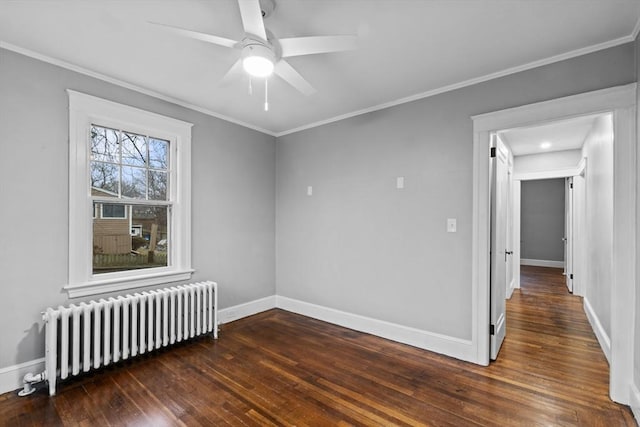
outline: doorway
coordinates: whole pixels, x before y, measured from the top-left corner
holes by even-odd
[[[613,268],[615,272],[611,290],[612,303],[617,309],[611,311],[611,346],[610,395],[613,400],[622,403],[628,403],[630,382],[633,370],[633,332],[627,325],[632,324],[634,318],[633,287],[635,280],[635,183],[636,179],[635,158],[634,125],[636,84],[627,85],[496,112],[473,117],[474,125],[474,160],[472,274],[472,305],[473,311],[472,342],[477,355],[477,362],[485,365],[489,363],[489,336],[487,332],[490,318],[490,166],[490,149],[491,135],[499,130],[521,127],[537,123],[544,123],[608,111],[613,114],[615,141],[613,149]]]

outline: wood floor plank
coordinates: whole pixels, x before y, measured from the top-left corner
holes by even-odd
[[[117,426],[125,425],[172,426],[376,426],[406,425],[413,426],[534,426],[633,426],[635,421],[628,407],[613,403],[608,396],[608,365],[583,311],[582,299],[567,292],[561,271],[557,269],[522,266],[521,286],[507,303],[507,335],[497,361],[486,368],[280,310],[272,310],[222,326],[219,340],[201,338],[60,383],[57,396],[50,398],[43,386],[29,398],[19,398],[13,393],[0,396],[0,426],[64,425]]]

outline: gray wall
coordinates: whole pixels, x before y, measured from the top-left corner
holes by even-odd
[[[0,301],[0,368],[44,356],[39,312],[45,307],[69,303],[62,289],[67,280],[68,226],[68,121],[66,88],[73,89],[194,123],[193,134],[193,252],[194,280],[215,279],[221,284],[221,307],[226,307],[277,293],[288,297],[466,339],[471,337],[471,239],[472,115],[636,81],[633,44],[627,44],[440,95],[279,138],[277,147],[272,137],[73,72],[0,49],[0,199],[4,203],[0,213],[0,261],[2,297]],[[444,228],[448,217],[458,218],[458,233],[448,235]],[[396,176],[405,176],[406,189],[395,190]],[[306,185],[314,185],[314,196],[306,197]]]
[[[640,390],[640,255],[640,173],[637,173],[637,184],[636,213],[637,217],[636,226],[637,235],[636,242],[636,288],[635,296],[636,300],[635,309],[634,350],[634,383],[636,390]],[[636,80],[640,83],[640,36],[635,39],[635,72]],[[638,94],[636,108],[637,115],[636,120],[636,137],[638,142],[637,147],[640,147],[640,84],[637,88]],[[637,172],[640,168],[640,148],[637,151]],[[635,414],[640,417],[640,408],[633,408],[639,412]]]
[[[585,299],[589,302],[608,337],[611,337],[611,286],[613,275],[613,123],[611,114],[597,118],[592,129],[585,140],[583,148],[583,156],[587,158],[587,166],[585,176],[586,220],[585,228],[587,244],[587,249],[585,255],[586,279]]]
[[[564,261],[564,245],[563,240],[565,228],[565,182],[564,178],[542,180],[522,181],[521,186],[521,258],[526,259],[558,261]]]
[[[471,339],[472,135],[472,115],[628,83],[635,82],[633,43],[617,47],[493,80],[466,88],[277,138],[277,287],[279,295],[450,336]],[[458,233],[446,233],[446,218],[458,218]],[[406,189],[395,190],[396,176],[405,176]],[[313,197],[306,196],[307,185],[314,185]]]
[[[275,138],[129,90],[0,49],[0,198],[2,205],[0,212],[0,275],[2,295],[0,299],[0,369],[44,356],[40,314],[44,308],[69,302],[61,288],[67,283],[68,247],[68,100],[65,90],[68,88],[194,123],[192,131],[192,178],[193,192],[192,215],[193,224],[192,253],[195,280],[214,279],[221,285],[220,306],[225,307],[275,294]]]

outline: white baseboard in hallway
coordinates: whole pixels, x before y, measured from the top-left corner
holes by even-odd
[[[630,406],[635,418],[636,423],[640,425],[640,390],[636,384],[632,382],[630,393]]]
[[[522,265],[536,266],[545,267],[560,268],[564,268],[564,261],[545,260],[533,259],[526,259],[522,258],[519,263]]]
[[[588,320],[594,332],[599,343],[608,362],[611,363],[610,357],[611,351],[611,341],[598,317],[593,308],[589,302],[589,300],[585,297],[583,301],[584,309]]]

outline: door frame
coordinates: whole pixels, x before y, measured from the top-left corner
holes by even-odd
[[[635,109],[636,99],[636,83],[614,87],[489,113],[473,116],[473,160],[472,267],[472,346],[478,364],[489,365],[489,285],[490,201],[489,184],[490,133],[504,129],[526,126],[598,113],[612,112],[614,120],[614,184],[613,277],[611,303],[616,309],[611,311],[611,337],[610,396],[614,401],[628,404],[633,370],[633,328],[635,305],[635,280],[636,196],[635,191],[636,173]]]

